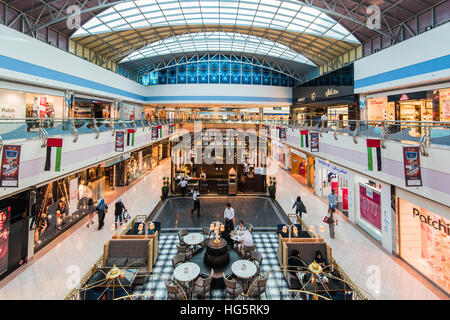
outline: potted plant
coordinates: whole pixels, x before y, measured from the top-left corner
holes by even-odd
[[[168,197],[169,189],[169,178],[167,177],[163,177],[163,179],[162,194],[161,198],[164,199]]]
[[[271,199],[275,199],[276,193],[276,178],[274,177],[269,177],[270,181],[269,187],[268,187]]]

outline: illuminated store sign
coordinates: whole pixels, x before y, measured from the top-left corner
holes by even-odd
[[[444,218],[441,217],[437,220],[429,215],[427,215],[421,214],[420,210],[414,207],[412,209],[413,215],[414,217],[418,217],[422,223],[424,223],[434,228],[435,229],[440,231],[448,235],[450,235],[450,223],[446,223],[444,219]]]

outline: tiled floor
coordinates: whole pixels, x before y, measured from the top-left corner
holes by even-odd
[[[0,282],[0,300],[9,299],[63,299],[68,292],[76,285],[78,277],[83,275],[93,264],[102,253],[104,242],[111,238],[113,232],[109,228],[113,221],[113,215],[108,215],[105,224],[105,228],[101,231],[83,226],[61,241],[54,248],[37,260],[30,263],[22,269],[20,274],[4,285]],[[433,292],[407,271],[388,254],[382,250],[348,222],[338,217],[339,223],[336,229],[336,239],[330,239],[327,231],[322,235],[331,246],[333,251],[333,256],[353,280],[363,289],[367,291],[376,299],[435,299],[439,298]],[[286,212],[290,212],[295,198],[300,194],[309,212],[304,219],[310,225],[319,226],[326,211],[327,207],[323,201],[309,192],[306,188],[299,184],[290,174],[273,165],[268,174],[277,176],[277,195],[279,203]],[[159,200],[162,177],[169,175],[170,162],[166,161],[154,170],[121,196],[131,215],[142,214],[147,214],[152,210]],[[377,289],[376,282],[380,284]]]

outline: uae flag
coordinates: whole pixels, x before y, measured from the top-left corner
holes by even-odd
[[[162,138],[162,127],[160,124],[158,127],[158,138]]]
[[[300,130],[301,138],[301,147],[305,147],[308,148],[309,146],[308,140],[309,140],[308,134],[308,130]]]
[[[135,130],[136,129],[128,129],[127,132],[127,146],[134,146]]]
[[[62,147],[63,139],[61,138],[48,138],[47,141],[47,148],[45,166],[44,170],[46,171],[50,171],[52,167],[55,171],[61,171],[61,163]]]
[[[382,171],[381,155],[380,140],[378,139],[367,139],[367,143],[368,165],[368,170],[371,171]]]

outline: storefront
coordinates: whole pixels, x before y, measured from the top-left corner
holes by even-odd
[[[120,118],[123,119],[146,119],[146,114],[145,107],[138,105],[126,103],[121,103],[120,110]]]
[[[398,255],[415,269],[448,294],[450,294],[450,209],[447,207],[404,190],[397,188],[396,194],[397,228]]]
[[[105,185],[99,183],[99,179],[93,179],[92,173],[89,169],[49,183],[45,185],[37,187],[34,192],[35,196],[31,200],[31,215],[30,229],[33,234],[34,246],[34,253],[40,250],[60,235],[69,229],[88,214],[89,210],[92,210],[95,203],[103,194],[99,189],[99,185]]]
[[[27,190],[0,200],[0,280],[18,268],[28,260],[28,224],[29,202],[30,191]]]
[[[315,194],[328,201],[328,196],[333,188],[338,197],[337,209],[343,213],[348,217],[350,210],[353,214],[353,201],[352,201],[354,193],[352,188],[355,174],[347,169],[323,159],[315,157]]]
[[[302,184],[306,185],[314,190],[315,170],[315,164],[314,157],[291,147],[290,149],[291,169],[291,173],[299,177]]]
[[[11,90],[6,90],[0,89],[0,119],[19,119],[30,118],[47,120],[43,123],[44,127],[53,127],[55,124],[55,118],[60,119],[64,117],[65,111],[64,98],[60,96]],[[26,122],[28,123],[27,130],[38,130],[39,123],[31,120]],[[7,126],[2,126],[2,130],[6,131],[8,130]]]
[[[271,140],[271,145],[272,159],[279,163],[284,169],[289,170],[291,169],[291,163],[290,154],[291,156],[290,148],[289,146],[280,142],[276,140]]]
[[[372,121],[444,121],[450,121],[450,89],[440,89],[438,90],[433,90],[412,92],[383,96],[367,98],[367,120]],[[421,135],[420,129],[416,128],[412,128],[411,135]]]
[[[74,118],[82,118],[86,119],[93,118],[107,119],[113,117],[115,112],[114,107],[114,103],[111,101],[102,100],[98,99],[76,96],[75,98],[73,107],[71,111],[71,116]]]

